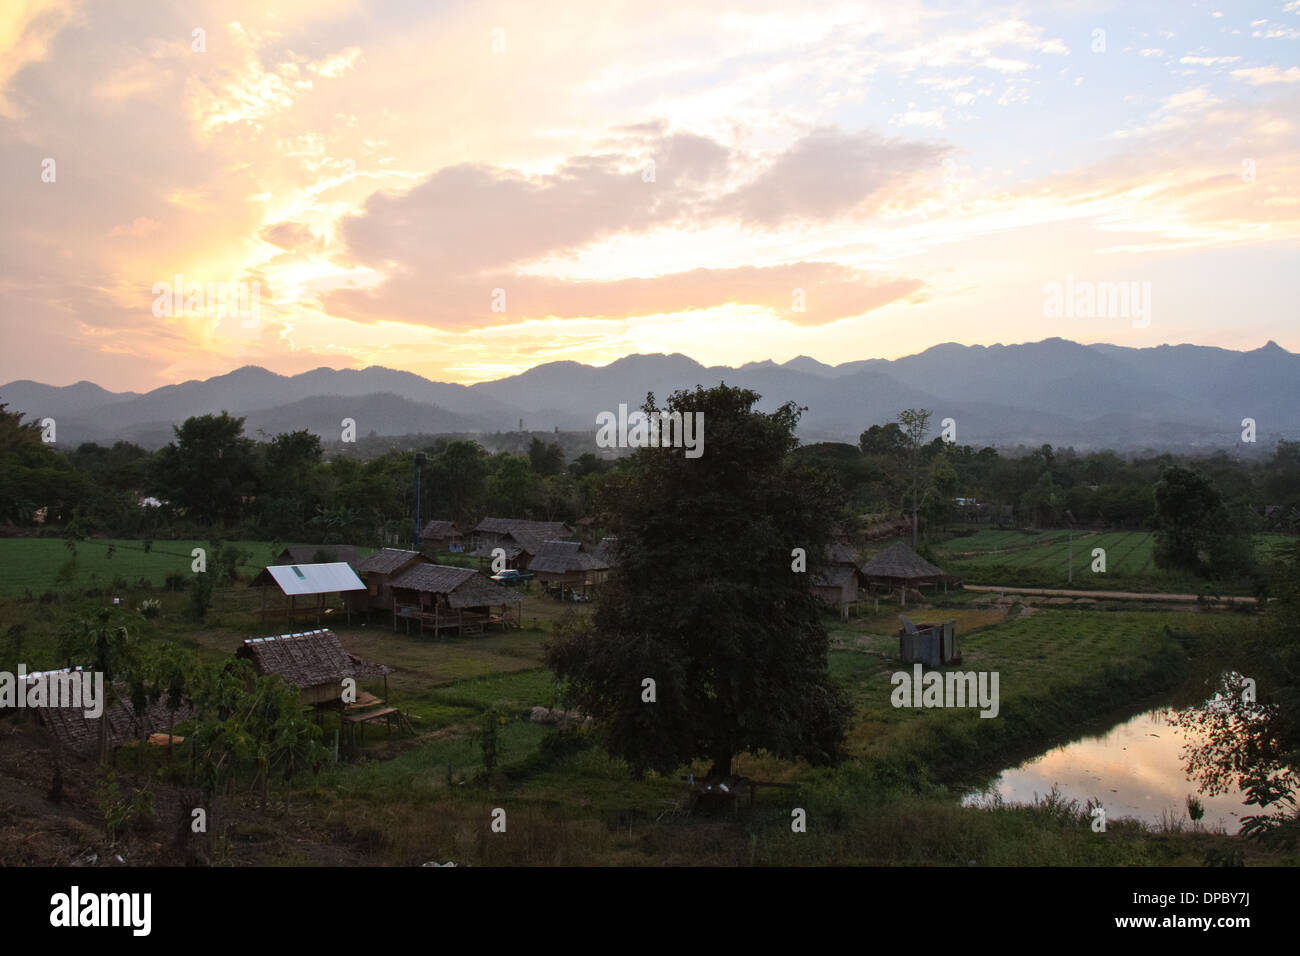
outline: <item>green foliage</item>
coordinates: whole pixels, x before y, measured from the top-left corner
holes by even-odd
[[[1242,817],[1242,835],[1293,845],[1300,834],[1300,802],[1297,797],[1297,775],[1300,771],[1300,542],[1283,549],[1273,587],[1277,596],[1250,637],[1239,642],[1238,655],[1249,675],[1234,671],[1224,676],[1215,700],[1180,717],[1180,722],[1195,731],[1202,741],[1187,752],[1187,770],[1201,781],[1201,790],[1213,794],[1236,788],[1246,793],[1246,804],[1261,808],[1259,813]],[[1252,674],[1253,690],[1246,680]]]
[[[534,436],[529,448],[528,455],[531,467],[536,474],[544,476],[554,476],[560,474],[564,468],[564,451],[560,445],[544,441]]]
[[[482,761],[485,772],[490,775],[497,765],[501,752],[500,730],[507,724],[506,715],[492,707],[482,715],[480,727],[475,734],[475,740],[482,753]]]
[[[214,587],[211,575],[207,572],[193,574],[190,589],[190,610],[193,617],[196,621],[201,622],[205,620],[208,612],[212,605]]]
[[[320,743],[321,729],[312,718],[311,709],[302,703],[300,692],[277,675],[257,676],[247,660],[237,659],[223,667],[201,667],[188,676],[188,690],[199,713],[187,743],[195,782],[209,793],[215,793],[224,785],[233,785],[239,778],[251,775],[255,786],[260,784],[264,802],[268,794],[270,776],[277,771],[289,779],[302,769],[318,767],[326,752]]]
[[[152,792],[145,788],[131,788],[129,794],[123,794],[114,771],[110,771],[96,779],[96,797],[109,841],[114,843],[118,836],[134,824],[152,822],[154,814],[154,797]]]
[[[1159,567],[1192,572],[1207,577],[1242,573],[1250,568],[1252,561],[1248,534],[1242,532],[1233,521],[1218,489],[1210,478],[1198,471],[1174,465],[1166,469],[1155,489],[1155,543],[1154,558]]]
[[[228,586],[237,583],[239,579],[239,569],[247,563],[252,556],[252,552],[241,548],[233,544],[223,544],[214,549],[216,554],[216,564],[217,586]]]
[[[175,440],[159,452],[154,465],[156,483],[170,502],[196,520],[210,525],[239,519],[245,498],[255,489],[254,441],[243,436],[243,418],[232,417],[223,411],[219,416],[210,414],[188,418],[182,425],[174,427]]]
[[[8,411],[5,404],[0,403],[0,522],[29,523],[44,509],[46,521],[57,522],[63,519],[84,485],[81,476],[51,445],[42,440],[42,429],[37,421],[22,423],[23,414]]]
[[[690,460],[674,448],[641,448],[614,481],[608,510],[620,515],[620,567],[604,588],[590,625],[578,621],[557,629],[557,641],[548,650],[548,662],[569,685],[567,698],[593,718],[606,748],[638,771],[668,772],[698,757],[711,757],[717,774],[729,773],[734,754],[764,748],[780,756],[827,764],[837,759],[849,708],[826,669],[828,640],[809,580],[821,568],[835,505],[834,482],[813,463],[793,457],[798,409],[788,404],[767,415],[752,409],[759,397],[751,391],[721,386],[674,394],[667,403],[669,412],[702,413],[707,430],[704,456]],[[808,574],[791,571],[791,549],[806,548]],[[644,678],[656,681],[656,703],[642,702]],[[644,410],[657,412],[651,395]]]

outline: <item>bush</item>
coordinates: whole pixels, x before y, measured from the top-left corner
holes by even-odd
[[[157,599],[144,599],[137,609],[142,616],[148,619],[154,618],[159,614],[161,607],[161,602]]]
[[[211,577],[206,573],[194,574],[194,582],[190,594],[191,599],[190,604],[193,615],[200,622],[204,620],[212,604],[213,583]]]
[[[541,740],[538,746],[539,753],[548,764],[554,763],[588,749],[594,744],[590,734],[577,730],[560,730],[549,734]]]
[[[110,771],[106,776],[97,781],[96,790],[99,806],[110,842],[115,841],[118,835],[128,829],[133,823],[148,824],[152,822],[154,809],[153,794],[147,789],[133,788],[129,796],[122,793],[114,773]]]

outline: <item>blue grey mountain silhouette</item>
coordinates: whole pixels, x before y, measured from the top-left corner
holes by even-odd
[[[1051,339],[1029,344],[982,346],[943,344],[896,360],[870,359],[831,366],[802,355],[782,364],[766,361],[731,367],[703,365],[682,354],[630,355],[600,368],[567,361],[544,364],[514,376],[469,386],[431,381],[413,373],[379,367],[339,370],[324,368],[286,377],[252,365],[209,379],[161,387],[145,393],[113,393],[88,382],[59,387],[22,380],[0,386],[0,402],[33,418],[54,417],[60,444],[127,439],[154,448],[172,439],[172,426],[193,415],[223,410],[246,418],[246,433],[255,437],[306,428],[335,441],[343,417],[356,419],[358,434],[397,435],[511,431],[523,420],[525,430],[595,431],[595,414],[623,403],[639,407],[648,391],[661,400],[675,389],[725,382],[759,391],[765,411],[789,400],[807,408],[799,429],[803,441],[855,441],[864,428],[889,421],[904,408],[931,408],[935,433],[942,418],[953,418],[959,444],[1005,446],[1050,444],[1078,448],[1147,449],[1230,448],[1240,443],[1244,417],[1257,422],[1257,448],[1270,448],[1277,438],[1300,438],[1300,357],[1271,342],[1250,352],[1191,345],[1134,348]]]

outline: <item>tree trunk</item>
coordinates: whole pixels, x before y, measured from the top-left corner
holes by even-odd
[[[918,528],[918,524],[917,479],[915,473],[915,464],[913,464],[913,485],[912,489],[913,507],[912,511],[913,549],[917,548]]]

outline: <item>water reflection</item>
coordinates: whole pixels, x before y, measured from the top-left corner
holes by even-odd
[[[1107,819],[1128,818],[1156,824],[1177,819],[1189,828],[1192,824],[1187,812],[1187,797],[1194,794],[1204,807],[1203,828],[1236,834],[1240,818],[1259,811],[1246,805],[1239,790],[1215,796],[1198,792],[1198,783],[1185,773],[1184,745],[1201,741],[1194,731],[1169,723],[1175,711],[1161,709],[1142,713],[1101,736],[1087,737],[1050,751],[1002,774],[988,790],[964,797],[963,806],[986,806],[995,792],[1007,803],[1028,804],[1050,792],[1054,784],[1065,798],[1077,800],[1081,807],[1091,799],[1104,807]]]

